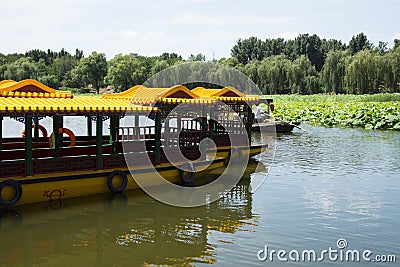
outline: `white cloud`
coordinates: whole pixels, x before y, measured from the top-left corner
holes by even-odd
[[[174,0],[173,2],[180,4],[203,4],[215,2],[220,2],[217,0]]]
[[[281,32],[283,33],[279,33],[277,36],[278,38],[282,38],[287,40],[288,39],[294,39],[300,34],[297,32]]]
[[[278,17],[263,17],[251,15],[251,16],[242,16],[227,14],[222,13],[221,15],[206,15],[190,14],[186,14],[174,17],[168,22],[174,25],[180,25],[203,26],[207,25],[214,26],[246,26],[251,25],[264,26],[268,26],[276,24],[290,21],[294,19],[293,17],[282,16]]]
[[[139,36],[139,32],[135,31],[127,30],[125,31],[124,31],[118,34],[118,38],[119,37],[122,39],[128,40],[130,39],[134,39],[138,37]]]
[[[126,30],[118,34],[118,37],[124,40],[134,40],[148,42],[152,42],[157,41],[165,37],[164,33],[160,32],[141,32],[129,30]]]
[[[400,33],[396,33],[392,36],[392,40],[399,39],[400,39]]]

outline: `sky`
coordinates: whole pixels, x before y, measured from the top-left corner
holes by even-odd
[[[94,51],[105,53],[109,60],[119,53],[126,54],[135,53],[147,56],[159,55],[164,52],[177,53],[186,59],[191,54],[203,53],[207,60],[230,56],[230,50],[237,40],[255,36],[261,39],[281,37],[287,39],[293,39],[301,33],[316,34],[325,39],[338,39],[346,43],[355,35],[363,31],[376,46],[379,41],[388,42],[388,46],[392,47],[394,38],[400,39],[400,0],[363,1],[359,0],[311,0],[277,1],[193,0],[79,0],[0,0],[0,54],[23,53],[28,50],[35,49],[59,51],[63,48],[74,55],[76,48],[83,49],[85,56]]]

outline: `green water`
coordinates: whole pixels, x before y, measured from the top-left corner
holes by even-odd
[[[245,176],[235,188],[216,202],[197,208],[176,208],[157,202],[140,191],[128,191],[125,196],[108,194],[49,202],[17,207],[7,211],[1,209],[0,222],[0,266],[203,266],[211,264],[218,266],[286,266],[290,265],[311,266],[377,266],[377,263],[335,261],[311,262],[307,261],[283,262],[277,259],[260,261],[256,254],[267,245],[270,249],[299,250],[312,249],[318,251],[332,247],[337,249],[336,243],[339,238],[347,239],[348,248],[373,251],[373,255],[395,255],[399,258],[400,224],[398,197],[400,193],[400,134],[396,132],[373,131],[305,126],[311,133],[297,132],[276,137],[276,152],[274,160],[262,155],[257,158],[272,166],[267,180],[254,194],[250,193],[249,189],[256,163],[251,163]],[[396,266],[396,263],[386,262],[378,266]]]

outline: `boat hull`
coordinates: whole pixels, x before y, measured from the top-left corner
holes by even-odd
[[[19,205],[38,202],[90,195],[101,193],[110,192],[108,184],[110,175],[117,169],[105,169],[100,171],[83,171],[55,173],[28,177],[11,177],[7,179],[17,182],[21,187],[21,196],[17,202],[7,206]],[[139,187],[134,178],[135,173],[140,173],[140,177],[146,179],[146,186],[155,186],[159,185],[158,179],[154,179],[155,174],[155,170],[168,181],[174,183],[180,183],[180,170],[171,164],[162,164],[153,168],[143,167],[144,168],[136,167],[131,170],[127,168],[118,168],[117,170],[125,173],[127,182],[125,190],[137,189]],[[194,164],[196,172],[196,179],[210,171],[224,166],[225,158],[218,157],[211,161],[200,161]],[[17,191],[13,186],[4,186],[1,191],[1,199],[8,201],[16,197]],[[123,178],[115,177],[113,183],[117,183],[116,188]],[[202,169],[209,164],[205,170],[197,172]]]
[[[269,146],[266,144],[262,144],[258,145],[254,145],[250,146],[248,151],[246,147],[238,147],[236,148],[242,151],[243,151],[243,156],[247,156],[245,155],[248,154],[250,158],[254,156],[263,152]],[[222,146],[215,149],[211,149],[207,150],[207,154],[211,154],[216,153],[217,158],[218,157],[224,157],[227,161],[230,157],[230,156],[232,148],[229,146]]]
[[[266,123],[261,123],[253,124],[252,129],[252,131],[273,132],[280,133],[288,133],[292,132],[295,127],[301,124],[299,123],[301,122],[264,122]]]

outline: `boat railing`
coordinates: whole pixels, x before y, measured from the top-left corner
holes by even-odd
[[[201,130],[201,126],[199,122],[195,120],[191,119],[182,119],[181,122],[181,129],[194,130]]]
[[[2,138],[2,150],[8,150],[25,149],[25,139],[20,137],[13,137],[9,138]],[[87,136],[76,136],[75,147],[95,145],[96,143],[95,137]],[[39,148],[43,149],[50,148],[49,137],[39,137],[33,139],[32,146],[33,149]],[[70,141],[69,137],[65,136],[61,139],[63,140],[61,147],[66,147],[70,146]],[[109,136],[102,136],[102,144],[108,144],[110,139]]]
[[[175,127],[167,127],[163,129],[161,136],[162,138],[162,143],[163,147],[178,146],[184,147],[193,146],[198,146],[201,140],[207,136],[208,131],[204,130],[200,130],[200,129],[195,127],[193,128],[185,128],[179,129]],[[191,124],[188,125],[191,126]]]
[[[211,129],[214,133],[219,134],[246,134],[246,130],[242,122],[237,120],[224,120],[215,124],[215,127],[211,126]]]
[[[118,134],[117,137],[117,141],[131,141],[146,140],[150,140],[155,138],[155,126],[124,126],[120,127],[117,127]]]
[[[3,177],[23,176],[25,176],[26,170],[26,164],[25,160],[8,160],[6,161],[0,161],[0,178]]]

